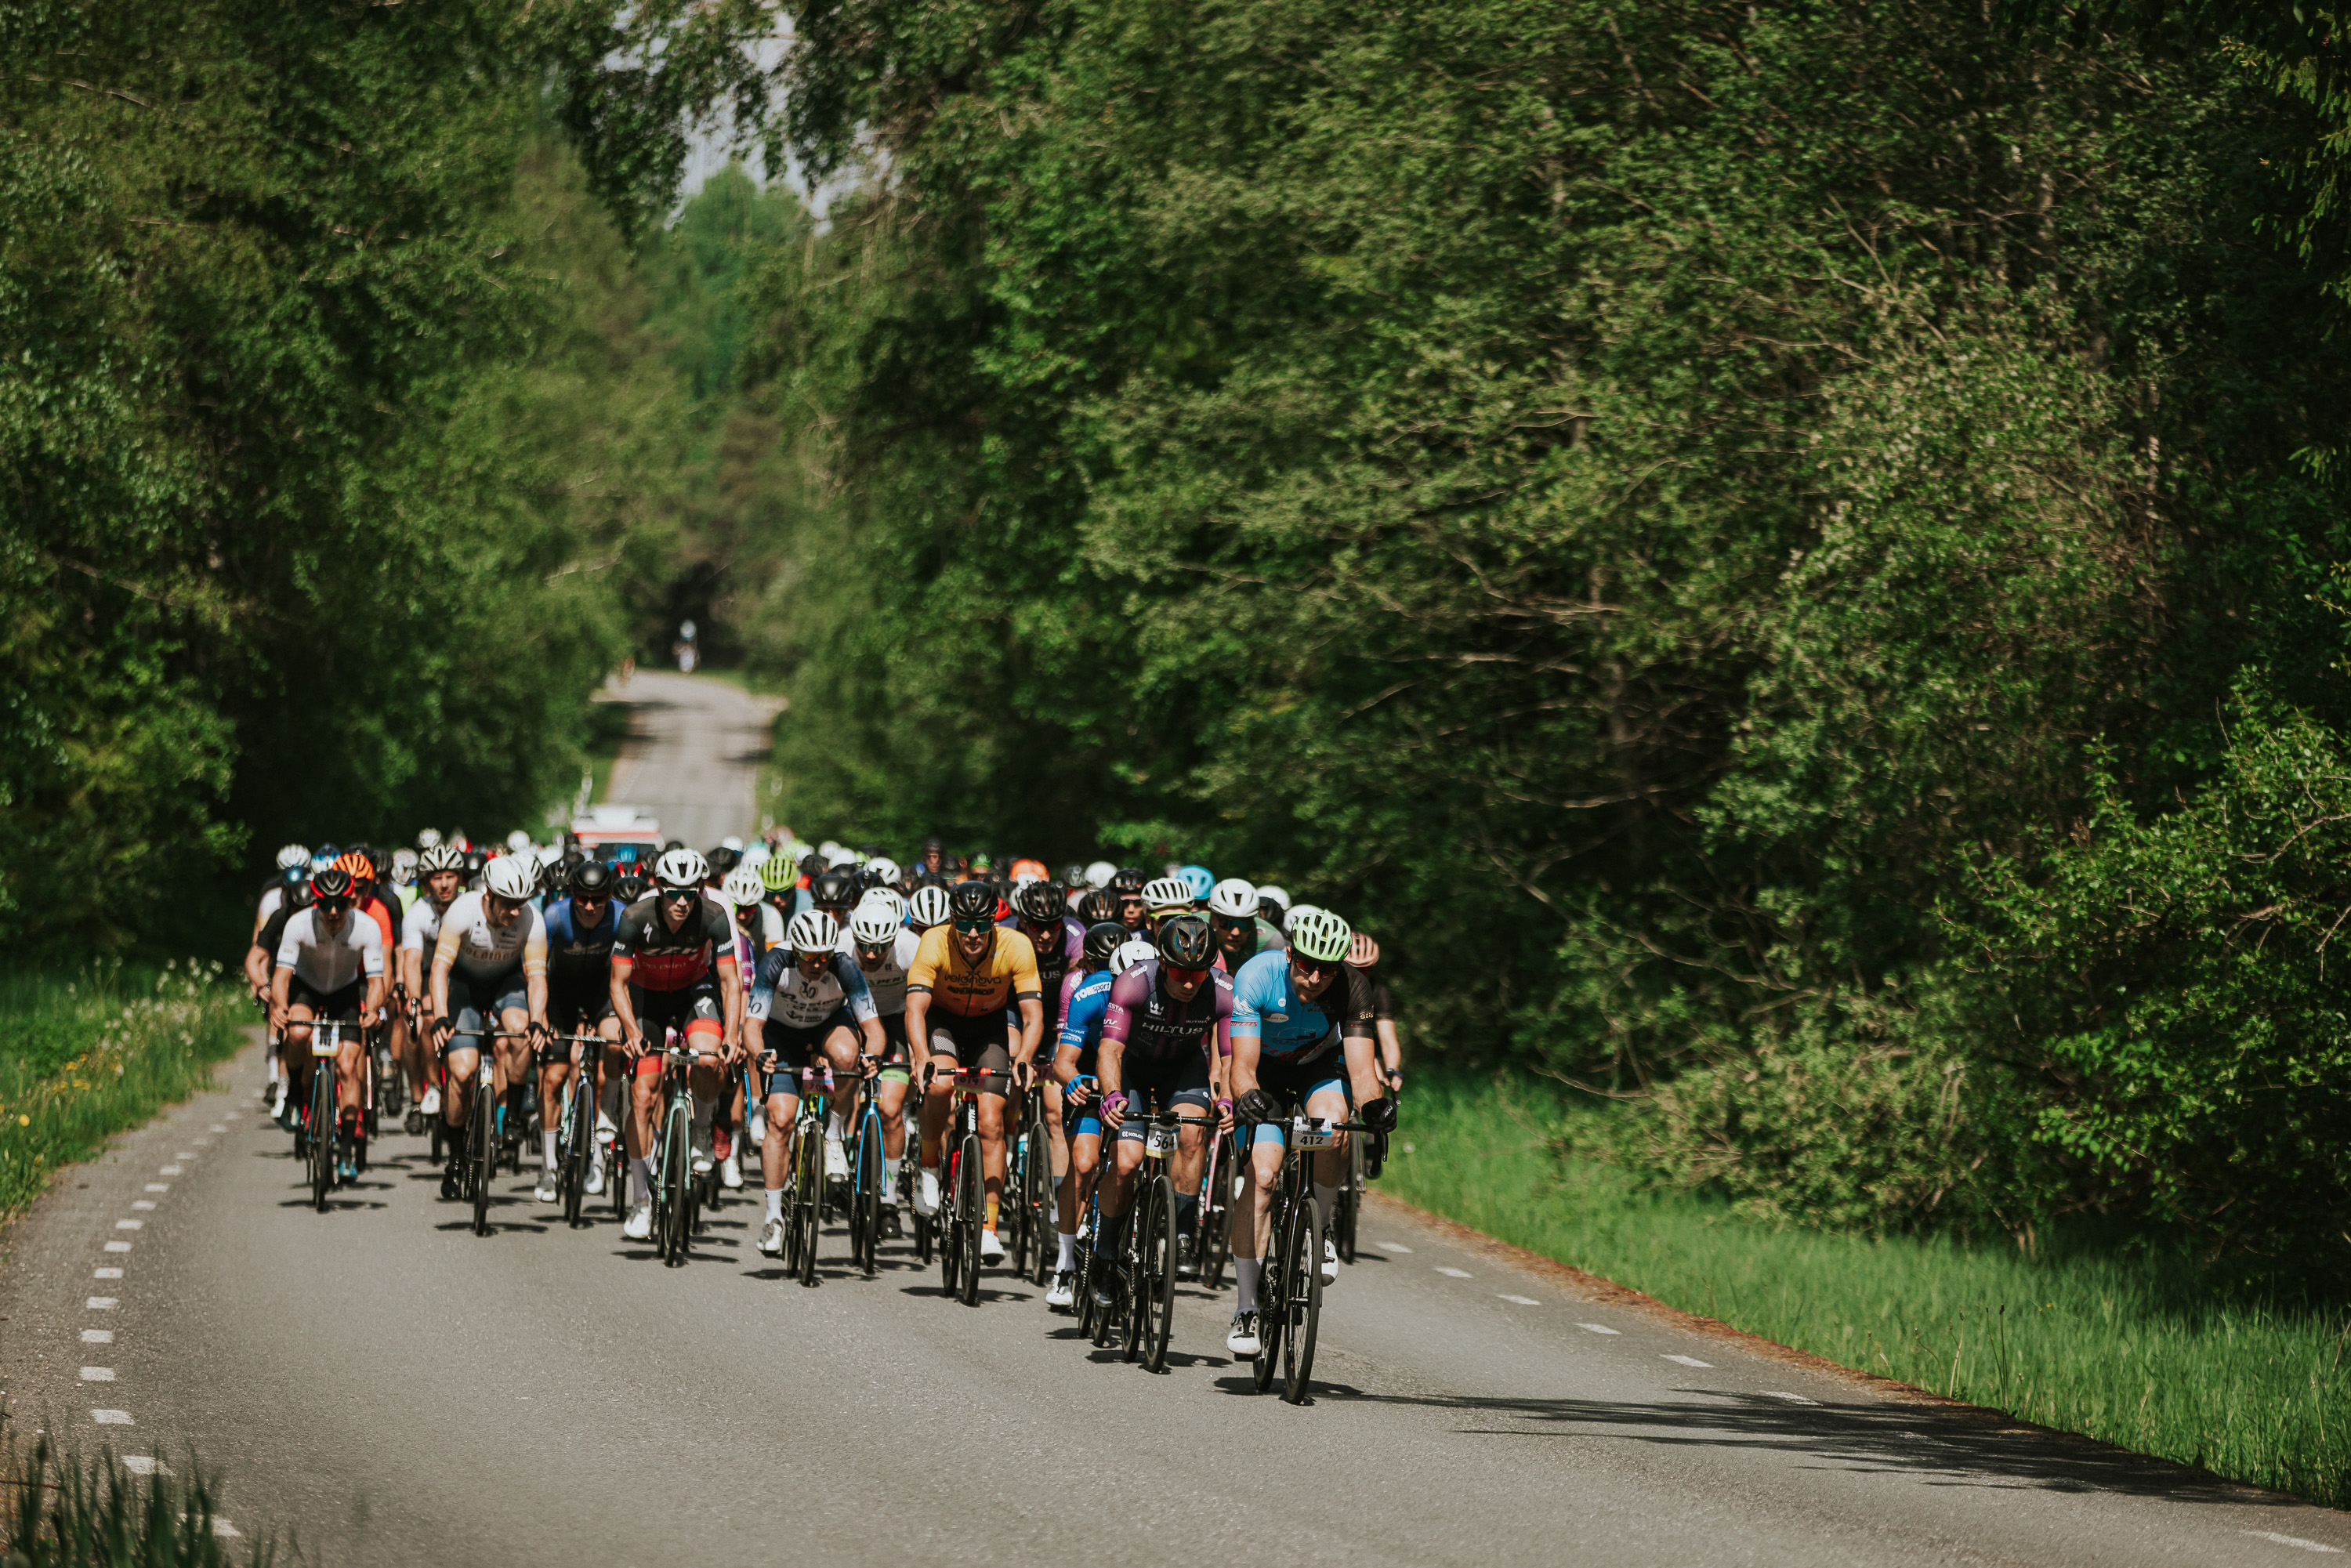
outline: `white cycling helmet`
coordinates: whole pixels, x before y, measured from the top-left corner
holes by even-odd
[[[463,872],[465,865],[465,855],[453,846],[445,843],[437,843],[426,848],[418,858],[419,873],[426,876],[444,872]]]
[[[745,841],[737,835],[727,835],[721,839],[721,847],[739,852],[745,852]]]
[[[878,946],[893,943],[904,925],[893,895],[877,888],[869,893],[852,913],[850,924],[852,936],[857,943],[866,946]]]
[[[444,841],[443,836],[437,829],[427,827],[420,830],[416,837],[416,847],[421,852],[441,845]]]
[[[509,832],[505,841],[506,846],[509,852],[518,854],[528,851],[532,847],[532,841],[528,833],[523,830],[517,829]]]
[[[828,858],[828,868],[833,870],[842,870],[853,868],[862,864],[862,857],[853,851],[846,849],[837,849]]]
[[[403,847],[394,851],[392,859],[393,879],[403,883],[413,882],[420,858],[414,851]]]
[[[1117,869],[1112,862],[1098,860],[1086,865],[1084,869],[1084,881],[1089,887],[1097,889],[1106,887]]]
[[[727,873],[721,884],[721,892],[739,908],[754,907],[765,900],[767,889],[757,870],[749,865],[739,865]]]
[[[1290,896],[1284,889],[1273,884],[1260,884],[1256,889],[1257,897],[1261,901],[1270,900],[1284,912],[1285,917],[1290,907]]]
[[[946,923],[951,916],[950,899],[946,889],[935,883],[917,889],[909,903],[909,915],[912,925],[917,929],[925,931]]]
[[[488,891],[503,898],[515,901],[527,901],[537,890],[537,862],[525,857],[508,855],[491,860],[485,871],[485,882]]]
[[[1157,955],[1155,945],[1139,936],[1128,940],[1112,953],[1109,966],[1113,975],[1122,975],[1137,964],[1155,958]]]
[[[832,953],[837,947],[840,936],[840,925],[832,916],[821,910],[811,908],[794,915],[787,934],[787,944],[799,953]]]
[[[842,846],[836,841],[828,839],[816,846],[817,852],[825,857],[828,862],[841,852]]]
[[[897,862],[885,857],[876,857],[866,862],[863,868],[868,876],[876,880],[877,884],[893,884],[902,878],[902,869]]]
[[[1254,918],[1259,913],[1259,890],[1251,883],[1242,879],[1228,878],[1216,883],[1209,894],[1210,914],[1232,919]]]
[[[893,888],[878,886],[866,891],[861,897],[859,907],[875,906],[886,909],[893,920],[903,925],[907,908],[906,898]]]
[[[1289,925],[1289,937],[1293,952],[1318,963],[1335,964],[1346,959],[1353,938],[1353,930],[1344,919],[1325,910],[1309,909],[1293,913]]]
[[[770,846],[764,842],[755,842],[744,851],[741,863],[755,869],[763,864],[773,855],[774,852]]]
[[[702,854],[689,848],[665,852],[654,864],[654,879],[664,889],[676,890],[699,889],[708,877],[708,864]]]
[[[299,844],[290,843],[280,848],[276,856],[276,865],[282,871],[308,865],[311,858],[309,848]]]
[[[1286,936],[1295,929],[1298,921],[1304,916],[1323,913],[1320,907],[1308,904],[1301,904],[1294,906],[1286,906],[1281,925]]]
[[[538,847],[535,852],[538,859],[542,866],[551,867],[562,860],[563,852],[561,847],[556,843]]]
[[[1193,896],[1190,884],[1181,877],[1165,876],[1149,881],[1142,891],[1145,907],[1153,911],[1176,908],[1189,908]]]

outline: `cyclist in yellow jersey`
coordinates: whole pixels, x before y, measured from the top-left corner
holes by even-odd
[[[1042,1036],[1043,1008],[1034,948],[1025,933],[997,926],[996,892],[988,883],[958,883],[950,893],[950,920],[925,934],[907,975],[906,1029],[916,1079],[925,1082],[915,1207],[923,1215],[936,1213],[942,1139],[952,1111],[952,1086],[947,1081],[928,1082],[930,1061],[1005,1075],[1027,1088]],[[1004,1127],[1006,1095],[999,1088],[979,1094],[977,1107],[986,1198],[981,1258],[993,1262],[1005,1256],[996,1228],[1007,1164]],[[1019,1011],[1018,1039],[1008,1020],[1008,1005]]]

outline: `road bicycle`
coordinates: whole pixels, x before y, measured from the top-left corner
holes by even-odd
[[[1000,1218],[1010,1231],[1008,1245],[1015,1275],[1040,1287],[1047,1283],[1057,1248],[1053,1214],[1054,1194],[1042,1081],[1035,1081],[1023,1094],[1019,1131],[1008,1151],[1007,1193],[1011,1200],[1001,1207]]]
[[[1289,1119],[1280,1176],[1270,1197],[1269,1248],[1259,1290],[1260,1349],[1253,1371],[1254,1386],[1260,1394],[1271,1386],[1277,1353],[1280,1358],[1284,1400],[1293,1404],[1304,1403],[1316,1344],[1322,1296],[1322,1228],[1319,1204],[1313,1193],[1306,1156],[1332,1147],[1341,1134],[1370,1132],[1362,1121],[1334,1122],[1301,1116]]]
[[[693,1237],[699,1229],[706,1188],[716,1183],[715,1173],[695,1171],[692,1138],[695,1108],[689,1073],[695,1065],[714,1065],[720,1060],[716,1053],[674,1043],[677,1037],[672,1032],[661,1052],[663,1106],[656,1127],[653,1162],[654,1174],[653,1230],[657,1254],[667,1267],[680,1267],[688,1260]]]
[[[958,1068],[941,1072],[932,1069],[931,1076],[949,1079],[956,1105],[943,1161],[941,1203],[936,1218],[943,1281],[949,1294],[968,1306],[977,1305],[981,1232],[985,1225],[984,1189],[977,1100],[990,1083],[1002,1082],[1008,1075],[980,1068]]]
[[[856,1131],[849,1151],[851,1176],[844,1193],[851,1235],[852,1262],[870,1279],[878,1273],[878,1248],[881,1238],[884,1162],[883,1132],[878,1098],[879,1059],[869,1055],[861,1057],[862,1077],[854,1091],[852,1116]]]
[[[578,1070],[568,1082],[559,1116],[558,1184],[565,1223],[575,1229],[583,1224],[588,1173],[606,1154],[599,1146],[598,1112],[601,1069],[604,1050],[614,1043],[600,1034],[577,1032],[550,1035],[550,1041],[579,1045],[582,1050]],[[626,1166],[603,1163],[601,1168],[615,1178]]]
[[[471,1204],[471,1228],[475,1237],[489,1235],[488,1208],[500,1153],[500,1141],[496,1133],[494,1040],[528,1039],[528,1031],[479,1030],[475,1092],[461,1149],[452,1149],[450,1157],[463,1160],[461,1185],[463,1196]]]
[[[301,1141],[307,1161],[314,1207],[320,1214],[328,1211],[329,1195],[339,1183],[339,1159],[344,1141],[339,1112],[337,1060],[346,1031],[359,1036],[365,1051],[365,1028],[354,1021],[340,1019],[318,1018],[310,1020],[309,1051],[312,1061],[310,1094],[303,1113]],[[353,1135],[355,1166],[363,1159],[364,1136]],[[365,1127],[363,1108],[360,1132]]]
[[[1195,1260],[1198,1284],[1211,1292],[1220,1291],[1231,1255],[1232,1199],[1237,1194],[1240,1170],[1233,1132],[1218,1131],[1211,1142],[1205,1161]]]
[[[1125,1276],[1119,1294],[1125,1308],[1123,1359],[1132,1364],[1140,1354],[1148,1372],[1164,1372],[1172,1327],[1177,1263],[1176,1201],[1169,1168],[1184,1118],[1164,1109],[1145,1121],[1144,1161],[1130,1205],[1131,1222],[1126,1226],[1123,1254],[1116,1263]]]
[[[1366,1137],[1359,1136],[1348,1139],[1345,1165],[1334,1198],[1331,1225],[1332,1236],[1339,1260],[1352,1267],[1356,1259],[1358,1222],[1365,1186]]]

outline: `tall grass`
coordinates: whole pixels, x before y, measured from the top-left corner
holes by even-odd
[[[1757,1224],[1700,1199],[1641,1191],[1618,1169],[1562,1161],[1552,1151],[1563,1110],[1540,1085],[1419,1081],[1405,1103],[1403,1133],[1414,1150],[1391,1159],[1382,1189],[1486,1233],[1783,1344],[1954,1397],[2339,1508],[2351,1502],[2351,1322],[2343,1307],[2268,1301],[2179,1256],[2046,1245],[2032,1258],[2011,1245],[1969,1246],[1945,1239],[1861,1237]]]
[[[242,1041],[239,1027],[256,1017],[222,966],[175,960],[154,971],[107,962],[73,976],[28,970],[0,977],[0,1216],[15,1213],[37,1197],[58,1167],[98,1153],[107,1137],[204,1086],[212,1065],[234,1053]]]
[[[10,1454],[0,1475],[14,1491],[4,1514],[7,1568],[227,1568],[235,1561],[215,1532],[213,1498],[200,1476],[183,1484],[162,1471],[142,1476],[120,1469],[112,1459],[64,1459],[53,1453],[44,1440],[27,1455]],[[266,1543],[252,1543],[244,1561],[259,1568],[274,1555]]]

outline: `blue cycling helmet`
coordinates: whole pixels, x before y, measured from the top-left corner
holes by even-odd
[[[1215,877],[1207,868],[1197,864],[1181,867],[1175,874],[1186,883],[1196,902],[1207,899],[1216,883]]]

